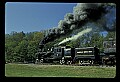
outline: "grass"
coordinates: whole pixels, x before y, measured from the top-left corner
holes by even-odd
[[[90,78],[114,78],[116,74],[116,68],[114,67],[107,67],[91,66],[75,66],[59,65],[45,65],[29,64],[6,64],[5,67],[5,76],[8,77],[78,77],[83,78],[81,77]]]

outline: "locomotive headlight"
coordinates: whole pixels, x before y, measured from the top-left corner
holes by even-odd
[[[91,63],[93,61],[88,61]]]

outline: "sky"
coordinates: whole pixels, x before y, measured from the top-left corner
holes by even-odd
[[[44,30],[48,29],[49,28],[57,27],[60,20],[63,20],[65,15],[67,14],[65,13],[73,13],[73,7],[76,6],[77,3],[51,3],[35,2],[37,3],[33,2],[7,2],[5,5],[5,34],[10,34],[12,31],[21,32],[23,31],[24,33],[37,31]]]

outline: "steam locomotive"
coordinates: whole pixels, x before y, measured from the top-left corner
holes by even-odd
[[[101,53],[99,49],[100,48],[95,47],[97,46],[92,47],[76,48],[72,48],[69,46],[64,46],[52,47],[52,48],[47,50],[47,51],[42,50],[44,45],[40,45],[40,49],[39,47],[40,50],[38,54],[37,53],[37,58],[36,63],[49,63],[53,64],[54,63],[65,64],[86,65],[110,65],[115,66],[116,64],[116,41],[115,41],[112,39],[108,40],[110,41],[105,41],[103,42],[104,48],[104,52]]]
[[[50,63],[57,62],[61,64],[81,64],[79,65],[88,64],[92,65],[95,64],[99,64],[101,63],[100,60],[101,59],[99,55],[99,49],[95,47],[78,48],[72,48],[68,46],[64,47],[52,47],[50,51],[49,49],[47,52],[42,52],[42,53],[38,55],[38,59],[40,63]]]

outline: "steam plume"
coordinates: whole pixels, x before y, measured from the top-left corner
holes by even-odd
[[[66,42],[78,39],[78,38],[84,34],[89,32],[92,31],[92,28],[88,28],[80,32],[76,35],[72,36],[71,38],[67,38],[60,42],[58,45],[60,45]]]

